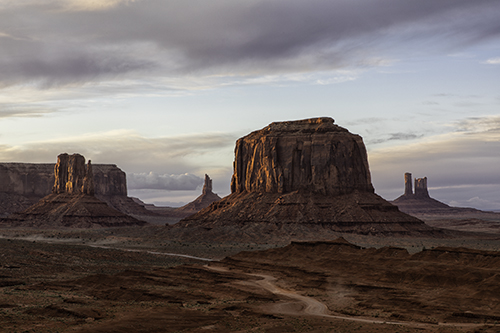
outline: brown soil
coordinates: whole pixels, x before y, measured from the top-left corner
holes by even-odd
[[[341,239],[331,242],[293,243],[282,248],[240,253],[224,260],[209,262],[158,254],[165,251],[203,256],[222,257],[222,248],[234,253],[250,245],[240,244],[239,248],[221,244],[182,244],[148,237],[154,228],[121,229],[71,231],[57,235],[38,231],[36,240],[21,240],[12,236],[29,237],[29,231],[1,230],[10,239],[0,238],[0,332],[283,332],[498,332],[500,317],[500,256],[498,252],[445,247],[429,249],[411,254],[405,249],[395,247],[363,248]],[[373,238],[349,234],[361,244],[408,244],[431,244],[431,240],[421,239]],[[466,238],[451,240],[433,240],[448,245],[464,242],[499,249],[499,239]]]

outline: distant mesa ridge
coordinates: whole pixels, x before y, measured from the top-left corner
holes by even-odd
[[[19,213],[12,214],[5,220],[13,226],[40,227],[38,228],[53,227],[89,228],[143,225],[147,224],[112,208],[94,196],[95,192],[92,165],[90,161],[85,166],[85,158],[79,154],[70,155],[63,153],[58,156],[54,171],[54,184],[52,188],[52,193],[43,198],[33,206]]]
[[[60,174],[56,180],[55,171],[56,164],[52,163],[0,163],[0,216],[4,217],[16,212],[22,211],[30,207],[44,197],[52,193],[55,186],[58,193],[64,192],[68,181],[66,173]],[[82,173],[85,169],[86,175],[92,174],[93,192],[96,197],[116,209],[124,213],[142,217],[154,214],[135,202],[127,196],[127,184],[125,172],[114,164],[91,164],[90,167],[83,165]],[[70,162],[71,156],[67,154],[63,163],[75,163],[76,159]],[[83,191],[91,191],[92,184],[86,184],[91,186]],[[77,184],[72,181],[70,187],[74,188]]]
[[[250,233],[249,227],[255,232],[256,224],[268,225],[260,230],[269,229],[279,230],[286,237],[308,239],[318,237],[318,233],[325,230],[345,232],[372,233],[396,232],[400,233],[429,232],[435,231],[416,218],[400,212],[397,207],[392,205],[374,193],[368,164],[367,153],[362,138],[335,124],[333,118],[321,117],[295,121],[276,122],[237,140],[236,144],[230,195],[195,214],[180,221],[174,228],[203,228],[215,234],[220,231],[223,239],[222,230],[227,233],[234,228],[236,234]]]

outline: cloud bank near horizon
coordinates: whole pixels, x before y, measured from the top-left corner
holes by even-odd
[[[96,133],[70,138],[63,138],[31,143],[19,146],[0,145],[0,161],[12,162],[46,163],[55,161],[57,156],[62,152],[73,153],[79,153],[96,163],[106,163],[115,164],[131,173],[143,173],[145,167],[149,168],[149,172],[160,175],[171,174],[204,174],[203,168],[214,170],[220,168],[219,164],[213,165],[208,162],[210,156],[221,154],[226,157],[221,160],[221,165],[225,162],[230,165],[232,156],[232,150],[236,139],[233,134],[223,133],[203,133],[171,137],[149,138],[129,130],[120,130],[101,133]],[[203,165],[203,161],[207,161],[207,165]]]
[[[152,172],[148,173],[127,173],[127,187],[132,190],[143,189],[165,190],[170,191],[184,191],[195,190],[204,183],[204,179],[195,175],[187,173],[178,175],[170,174],[160,174]]]

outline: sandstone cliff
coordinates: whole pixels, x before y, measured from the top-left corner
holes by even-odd
[[[394,206],[375,194],[371,181],[365,146],[360,136],[349,133],[346,129],[336,126],[332,118],[316,118],[304,120],[273,123],[259,131],[254,132],[238,140],[236,144],[233,176],[230,195],[178,223],[173,231],[186,237],[190,229],[203,228],[219,240],[230,235],[255,233],[256,238],[266,236],[257,231],[279,232],[295,239],[309,239],[319,232],[333,231],[338,232],[419,234],[435,232],[419,220],[401,212]]]
[[[356,190],[373,192],[368,165],[366,150],[361,137],[350,133],[345,129],[334,124],[333,118],[316,118],[297,121],[277,122],[271,124],[260,131],[256,131],[236,141],[234,168],[231,186],[232,193],[245,192],[289,193],[296,190],[327,195],[337,195],[351,193]]]
[[[61,153],[54,168],[54,184],[52,188],[52,193],[44,197],[36,204],[22,212],[10,215],[2,224],[12,226],[47,228],[69,227],[76,228],[86,228],[143,225],[147,224],[110,207],[104,202],[94,197],[94,183],[92,166],[90,161],[85,167],[85,159],[82,155],[76,154],[70,155]]]
[[[53,187],[58,185],[62,180],[58,177],[57,180],[54,173],[55,164],[13,163],[0,163],[0,217],[24,210],[36,203],[41,199],[52,192]],[[142,208],[127,197],[127,189],[126,176],[125,172],[113,164],[92,164],[90,168],[92,169],[95,196],[101,200],[105,201],[111,206],[125,213],[132,213],[140,215],[147,215],[151,213]],[[88,170],[86,174],[90,174]]]

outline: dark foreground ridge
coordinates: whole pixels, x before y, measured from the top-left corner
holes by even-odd
[[[236,144],[234,167],[230,195],[178,223],[172,232],[184,233],[181,229],[202,229],[214,238],[221,240],[227,237],[268,238],[274,235],[288,239],[317,239],[322,232],[349,232],[365,234],[396,234],[405,235],[416,234],[439,235],[441,231],[429,227],[418,219],[401,212],[397,208],[374,193],[367,158],[366,150],[361,137],[335,125],[333,119],[324,117],[295,121],[277,122],[237,140]]]
[[[403,248],[388,246],[378,248],[358,246],[341,238],[318,242],[294,242],[284,247],[236,254],[220,261],[197,263],[192,259],[168,257],[145,251],[125,251],[118,249],[0,238],[0,257],[4,264],[0,266],[1,299],[0,331],[5,332],[150,332],[332,332],[376,332],[445,333],[470,332],[497,333],[500,316],[500,256],[498,252],[452,247],[440,247],[410,254]]]

